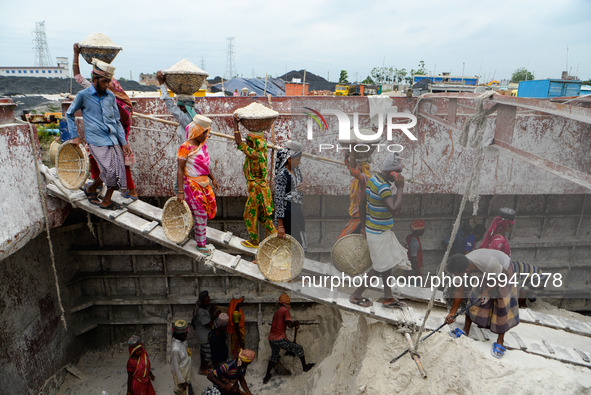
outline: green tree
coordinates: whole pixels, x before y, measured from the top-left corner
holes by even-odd
[[[391,67],[374,67],[370,73],[372,78],[376,83],[381,84],[386,84],[394,82],[394,69]]]
[[[375,84],[374,80],[370,77],[372,76],[367,76],[365,80],[362,81],[363,84]]]
[[[349,83],[348,78],[348,74],[346,70],[341,70],[339,79],[338,83],[341,84],[347,84]]]
[[[406,77],[407,76],[407,72],[405,68],[400,69],[396,68],[394,71],[394,77],[395,81],[399,83],[403,81]]]
[[[418,69],[417,70],[411,69],[409,75],[404,77],[404,78],[408,84],[412,84],[413,78],[413,76],[418,75],[425,75],[427,74],[427,70],[425,68],[425,63],[423,60],[419,61]]]
[[[524,67],[523,67],[516,69],[511,78],[511,82],[517,82],[525,80],[531,80],[535,79],[534,75]]]

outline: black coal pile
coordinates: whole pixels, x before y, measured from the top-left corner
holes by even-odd
[[[309,90],[323,90],[334,91],[336,83],[330,82],[323,78],[310,72],[306,72],[305,77],[305,82],[309,84]],[[299,79],[304,83],[304,70],[293,70],[279,77],[286,82],[291,82],[293,78]]]
[[[0,76],[0,95],[5,96],[11,96],[27,94],[49,94],[70,93],[75,94],[83,88],[74,80],[70,79],[31,77],[12,77]],[[124,90],[129,91],[157,91],[159,87],[151,86],[144,86],[135,81],[121,79],[119,82]]]

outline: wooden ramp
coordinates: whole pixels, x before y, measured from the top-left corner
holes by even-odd
[[[269,281],[261,274],[257,266],[250,262],[257,250],[241,246],[242,239],[232,234],[208,227],[206,239],[217,247],[211,256],[207,257],[197,252],[195,240],[190,240],[181,245],[171,242],[165,235],[161,225],[162,209],[139,200],[131,202],[121,196],[119,192],[114,193],[113,200],[125,206],[122,210],[114,211],[103,210],[89,203],[81,190],[71,191],[62,187],[57,179],[53,179],[47,186],[49,193],[101,218],[142,236],[166,248],[195,259],[203,264],[270,285],[282,291],[287,291],[296,299],[313,301],[391,324],[413,330],[422,323],[424,313],[411,308],[399,309],[383,308],[379,302],[367,309],[351,304],[348,299],[350,294],[323,287],[303,287],[300,280],[289,283],[277,283]],[[505,338],[507,348],[523,351],[568,363],[591,368],[591,325],[583,322],[545,314],[526,309],[520,309],[521,322],[567,332],[586,346],[566,347],[552,344],[552,340],[539,339],[529,334],[519,337],[519,330],[512,331]],[[330,264],[305,259],[303,273],[315,276],[342,276],[340,272]],[[428,289],[408,287],[396,290],[403,298],[427,303],[432,292]],[[474,328],[470,335],[475,339],[492,342],[497,337],[486,329]],[[104,301],[97,299],[92,300],[81,300],[71,311],[77,311],[92,305],[101,305]],[[426,324],[427,330],[433,330],[441,324],[442,319],[432,314]],[[182,305],[195,303],[194,296],[186,300],[178,300]],[[436,305],[445,305],[440,291],[436,298]],[[167,318],[154,318],[154,323],[167,323]],[[89,328],[85,328],[82,332],[95,327],[101,323],[91,323]],[[136,304],[145,304],[151,302],[137,299]]]
[[[303,287],[300,281],[289,283],[277,283],[269,281],[263,276],[256,265],[238,255],[233,255],[221,249],[231,250],[249,257],[253,256],[256,250],[244,247],[240,243],[243,239],[237,237],[229,232],[225,232],[207,227],[207,240],[217,247],[211,256],[206,257],[197,251],[195,240],[190,240],[182,245],[171,242],[165,235],[160,222],[162,210],[139,200],[128,205],[121,210],[113,211],[105,210],[89,203],[81,190],[73,191],[67,190],[59,185],[56,179],[54,183],[48,184],[47,188],[51,195],[73,203],[78,207],[101,218],[142,236],[165,247],[191,257],[206,265],[261,282],[305,299],[362,315],[398,326],[403,326],[411,329],[415,327],[415,314],[411,308],[403,309],[387,309],[376,303],[370,309],[351,304],[348,300],[350,295],[323,287]],[[329,275],[337,271],[330,265],[306,260],[304,268],[306,272],[321,275]],[[119,192],[114,192],[114,201],[121,203],[123,199]],[[88,301],[87,303],[101,303]]]

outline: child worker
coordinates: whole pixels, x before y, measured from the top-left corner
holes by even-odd
[[[197,113],[187,128],[187,141],[181,145],[178,151],[177,192],[177,197],[179,201],[185,200],[191,210],[194,220],[194,230],[197,250],[204,255],[211,255],[212,251],[206,246],[206,230],[207,220],[215,217],[217,209],[213,188],[217,189],[218,185],[209,167],[210,160],[207,149],[206,140],[209,134],[212,120]]]
[[[257,227],[257,221],[261,223],[269,236],[277,232],[273,223],[273,198],[267,182],[268,170],[267,144],[263,136],[263,132],[250,132],[243,143],[239,129],[239,118],[236,114],[234,117],[234,138],[238,149],[245,154],[243,169],[247,184],[248,198],[246,202],[243,217],[251,240],[242,241],[242,245],[252,248],[258,248],[259,242],[259,237]]]

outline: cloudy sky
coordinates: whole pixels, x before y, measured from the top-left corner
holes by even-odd
[[[104,33],[124,49],[112,63],[117,67],[116,76],[137,79],[140,72],[152,72],[169,67],[186,57],[198,66],[204,65],[211,76],[224,75],[226,68],[226,37],[234,37],[236,71],[245,77],[270,75],[277,76],[294,69],[304,69],[334,81],[341,70],[346,69],[351,79],[364,79],[374,67],[382,65],[408,69],[417,68],[419,60],[424,60],[428,71],[438,73],[448,71],[454,74],[479,75],[485,80],[509,78],[515,69],[526,66],[538,78],[559,78],[567,63],[571,73],[591,80],[591,0],[482,1],[464,0],[442,1],[430,0],[414,1],[302,0],[295,2],[252,0],[245,1],[223,0],[208,2],[195,0],[74,2],[70,1],[23,0],[3,2],[0,18],[0,66],[33,66],[35,58],[32,41],[35,22],[44,20],[51,57],[72,56],[72,44],[96,32]],[[82,74],[90,74],[90,66],[83,65]]]

